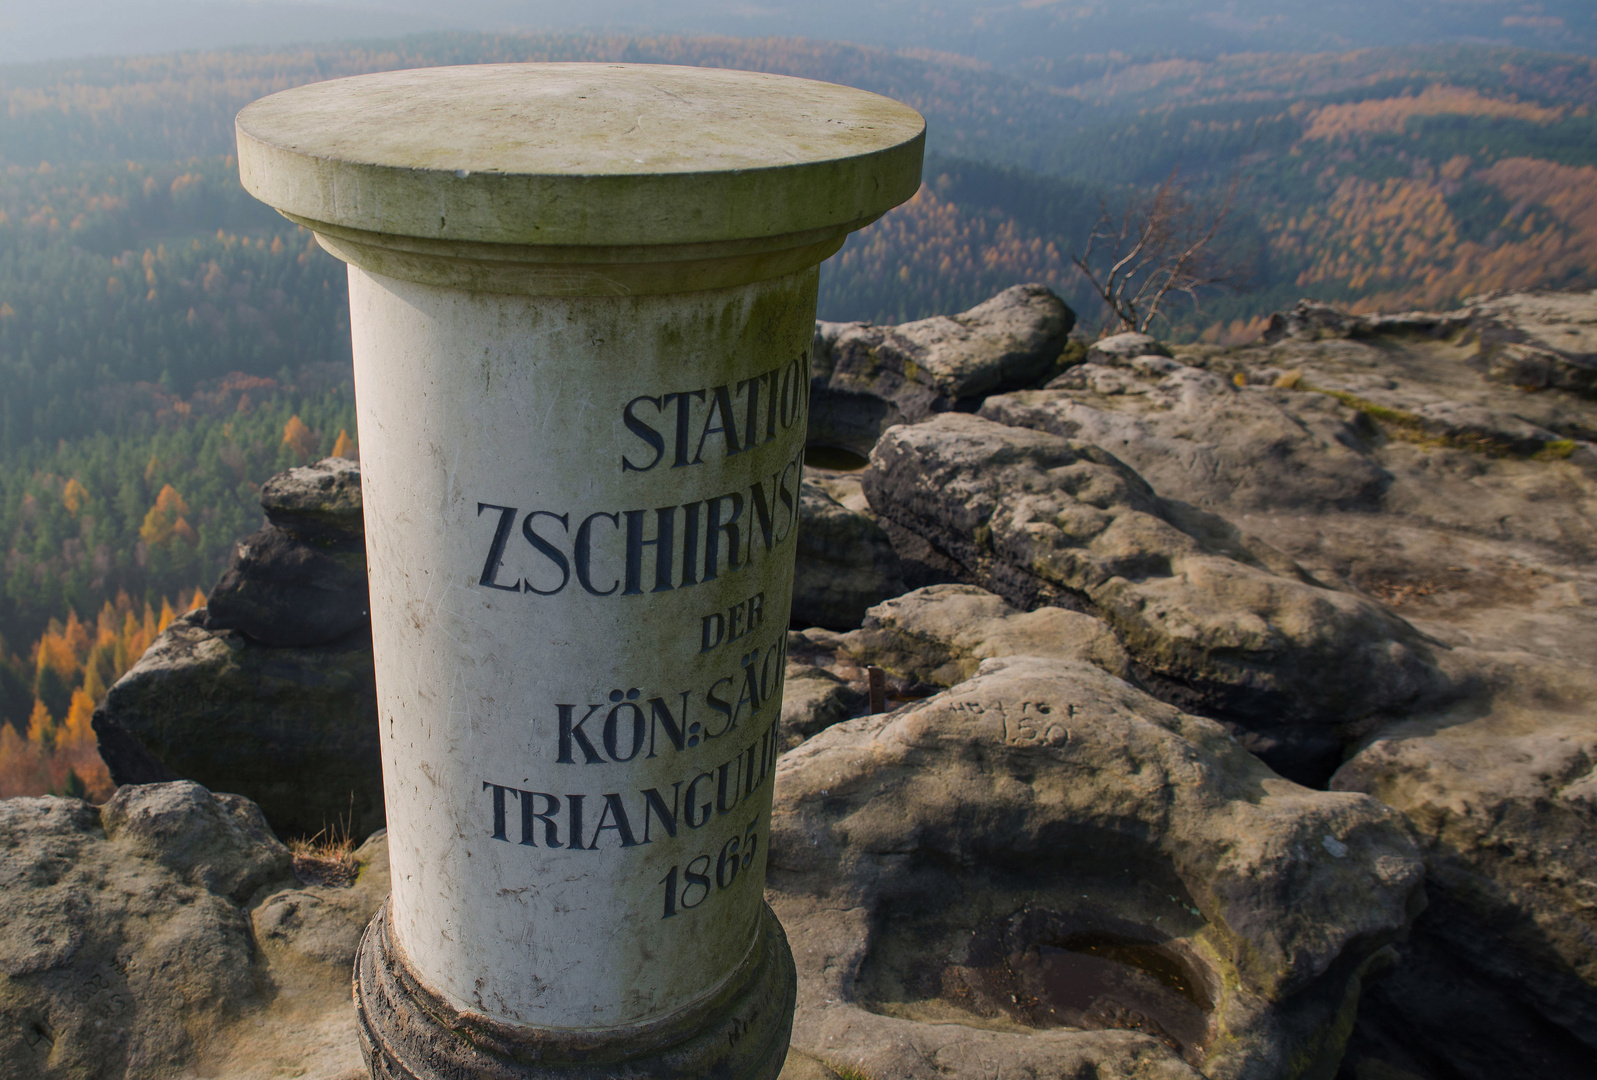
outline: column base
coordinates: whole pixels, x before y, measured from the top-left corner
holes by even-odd
[[[460,1012],[420,984],[410,971],[392,936],[387,902],[366,929],[356,958],[354,984],[358,1037],[373,1080],[702,1080],[775,1080],[786,1059],[796,996],[796,969],[783,931],[770,906],[764,906],[759,944],[718,994],[683,1013],[660,1020],[587,1033],[506,1025],[476,1014]]]

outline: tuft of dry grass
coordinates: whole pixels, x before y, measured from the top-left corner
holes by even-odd
[[[825,1067],[840,1080],[877,1080],[871,1074],[853,1065],[827,1062]]]
[[[360,866],[354,854],[357,845],[350,832],[353,815],[353,795],[352,793],[350,813],[330,828],[326,826],[310,837],[295,838],[288,843],[294,875],[304,884],[338,887],[352,886],[358,877]]]
[[[1431,596],[1445,589],[1434,581],[1420,581],[1418,582],[1377,582],[1368,587],[1370,594],[1390,606],[1399,606],[1407,602]]]

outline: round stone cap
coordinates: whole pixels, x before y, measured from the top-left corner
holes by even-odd
[[[862,226],[913,195],[919,184],[926,122],[915,110],[886,97],[838,85],[765,73],[649,64],[533,63],[426,68],[355,76],[292,88],[249,104],[236,119],[242,185],[258,198],[305,223],[432,240],[524,245],[674,245],[739,240]]]

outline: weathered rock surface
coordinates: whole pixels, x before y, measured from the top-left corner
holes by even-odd
[[[291,872],[291,858],[252,802],[235,795],[215,795],[190,782],[122,787],[104,807],[56,797],[0,800],[0,1077],[4,1080],[165,1080],[181,1076],[224,1076],[240,1080],[292,1075],[314,1080],[346,1080],[360,1064],[348,991],[348,961],[342,955],[297,966],[273,958],[308,935],[287,931],[280,947],[265,911],[317,890],[302,888]],[[369,919],[386,890],[386,850],[379,841],[361,849],[368,868],[358,885],[322,902],[342,914],[322,919],[316,942],[346,939]]]
[[[272,477],[263,485],[261,499],[269,524],[237,543],[229,566],[209,595],[207,626],[214,630],[236,629],[256,641],[269,646],[310,646],[335,641],[370,625],[359,471],[356,461],[331,458]]]
[[[1274,374],[1298,370],[1305,384],[1358,396],[1380,407],[1420,417],[1422,429],[1439,438],[1486,438],[1487,449],[1533,453],[1541,429],[1584,440],[1596,435],[1591,410],[1557,396],[1536,395],[1536,390],[1564,390],[1589,398],[1597,393],[1597,293],[1505,293],[1483,297],[1456,311],[1363,316],[1304,300],[1290,312],[1276,314],[1262,341],[1278,362]],[[1464,410],[1470,422],[1455,431],[1444,416],[1425,416],[1427,409]],[[1249,347],[1234,354],[1252,366],[1266,349]],[[1493,447],[1494,426],[1504,427],[1502,445]],[[1521,444],[1514,446],[1516,420]]]
[[[895,424],[917,421],[938,412],[973,409],[985,395],[1036,384],[1053,371],[1076,317],[1058,297],[1041,285],[1018,285],[965,312],[893,326],[818,322],[811,364],[811,404],[809,442],[867,453],[883,430]]]
[[[1373,598],[1446,648],[1432,650],[1458,697],[1451,705],[1415,703],[1338,774],[1337,784],[1374,793],[1412,816],[1426,842],[1433,905],[1419,920],[1397,968],[1368,992],[1342,1073],[1347,1080],[1405,1076],[1486,1079],[1597,1074],[1589,1014],[1597,995],[1597,936],[1585,887],[1597,833],[1573,800],[1583,784],[1590,702],[1597,693],[1597,504],[1597,409],[1573,380],[1597,322],[1597,295],[1513,294],[1482,299],[1457,312],[1356,316],[1308,302],[1279,317],[1264,343],[1242,347],[1180,346],[1171,357],[1094,358],[1037,391],[990,397],[980,415],[1096,444],[1137,468],[1159,495],[1217,513],[1303,567],[1315,580]],[[1535,377],[1513,374],[1507,364],[1516,355],[1545,365]]]
[[[1399,979],[1378,989],[1362,1015],[1363,1038],[1386,1058],[1406,1067],[1470,1078],[1524,1075],[1580,1075],[1597,1062],[1597,765],[1597,727],[1591,707],[1595,686],[1579,672],[1524,667],[1520,661],[1484,707],[1478,702],[1389,727],[1333,777],[1332,788],[1367,792],[1405,813],[1417,829],[1426,857],[1431,907],[1419,921]],[[1426,982],[1451,987],[1443,998],[1413,991]],[[1492,657],[1481,657],[1479,669],[1492,673]]]
[[[373,662],[369,637],[363,635],[336,645],[305,648],[269,648],[254,644],[237,631],[207,629],[205,608],[178,618],[127,673],[112,686],[92,719],[101,751],[114,780],[120,784],[187,778],[216,789],[242,791],[259,804],[275,828],[287,834],[308,835],[343,824],[360,835],[384,824]]]
[[[876,605],[867,612],[860,628],[843,634],[816,627],[789,633],[780,730],[782,750],[790,749],[838,722],[869,714],[869,666],[882,669],[886,709],[923,699],[973,676],[983,660],[1017,655],[1087,661],[1119,677],[1130,677],[1131,661],[1110,627],[1092,616],[1058,607],[1045,607],[1026,613],[996,595],[972,585],[941,584],[925,587]]]
[[[1584,336],[1597,321],[1597,296],[1490,297],[1458,312],[1354,316],[1307,304],[1278,320],[1272,342],[1236,348],[1181,346],[1164,358],[1145,341],[1094,351],[1043,389],[989,396],[980,416],[1106,449],[1138,472],[1160,498],[1166,522],[1211,544],[1215,533],[1201,512],[1222,515],[1238,528],[1219,548],[1238,563],[1324,584],[1377,601],[1444,648],[1429,648],[1457,700],[1449,706],[1421,694],[1384,712],[1399,722],[1340,772],[1337,783],[1371,792],[1410,814],[1426,840],[1434,905],[1419,921],[1398,968],[1368,991],[1344,1070],[1347,1080],[1393,1076],[1501,1078],[1595,1073],[1589,1010],[1597,997],[1597,933],[1584,890],[1597,832],[1571,801],[1583,789],[1597,641],[1597,408],[1580,396]],[[992,506],[956,531],[975,540],[982,522],[995,521],[980,560],[952,560],[963,576],[1030,608],[1041,596],[1000,581],[1017,566],[1033,579],[1054,557],[1039,559],[1037,490],[1053,490],[1042,478],[1081,466],[1056,464],[998,486]],[[924,678],[954,679],[990,649],[975,628],[927,632],[874,613],[846,639],[860,659]],[[873,501],[896,544],[905,531],[949,555],[938,534]],[[1168,602],[1183,613],[1246,610],[1231,597],[1203,605],[1185,588]],[[1138,647],[1111,611],[1080,604],[1113,626],[1142,677]],[[1161,696],[1231,719],[1216,699],[1195,702],[1150,679]],[[1326,678],[1367,679],[1365,663],[1324,664]],[[954,502],[944,477],[905,498]],[[1159,576],[1137,566],[1119,575],[1137,588]],[[1510,372],[1508,358],[1540,363],[1536,377]],[[1301,744],[1305,731],[1271,726],[1272,738]],[[1016,468],[1009,451],[990,455],[995,473]],[[1343,738],[1359,736],[1357,723],[1340,727]]]
[[[1262,339],[1271,344],[1284,340],[1313,341],[1325,338],[1347,338],[1367,335],[1369,331],[1368,321],[1334,306],[1303,298],[1289,311],[1273,313]]]
[[[241,792],[259,804],[275,828],[286,835],[309,835],[340,824],[362,836],[384,825],[359,469],[354,460],[331,458],[275,476],[262,485],[261,501],[269,524],[237,544],[232,561],[202,609],[176,620],[109,692],[93,716],[101,754],[118,785],[189,778],[213,789]]]
[[[868,607],[905,591],[899,559],[887,535],[871,515],[845,506],[808,478],[801,485],[800,516],[791,620],[798,625],[845,629],[858,626]]]
[[[1125,366],[1136,359],[1144,356],[1171,357],[1169,347],[1146,333],[1128,331],[1103,337],[1088,346],[1085,357],[1086,363],[1114,366]]]
[[[856,683],[818,665],[789,661],[784,674],[782,707],[779,729],[782,750],[791,749],[829,727],[867,711],[867,691]]]
[[[926,587],[880,604],[868,612],[862,627],[843,636],[837,644],[854,658],[910,680],[941,687],[952,686],[974,676],[983,660],[1019,655],[1087,661],[1122,679],[1131,675],[1132,661],[1110,627],[1097,617],[1051,605],[1027,612],[1013,606],[996,594],[972,585],[945,584]]]
[[[390,884],[386,835],[379,831],[353,852],[358,874],[350,884],[317,884],[315,873],[259,892],[249,910],[258,950],[257,966],[264,966],[275,992],[267,1009],[251,1014],[209,1047],[194,1070],[196,1075],[234,1080],[274,1080],[286,1076],[317,1080],[368,1080],[355,1033],[356,1022],[350,992],[350,974],[361,935],[388,895]]]
[[[214,630],[234,629],[267,646],[306,646],[324,644],[346,636],[369,624],[365,555],[361,534],[334,544],[311,544],[271,524],[236,543],[230,564],[209,596],[207,625]]]
[[[1597,291],[1589,293],[1509,293],[1483,298],[1473,306],[1473,324],[1481,339],[1489,377],[1525,389],[1562,389],[1589,397],[1597,397]]]
[[[1455,332],[1469,324],[1474,313],[1468,310],[1453,312],[1412,312],[1370,315],[1353,314],[1333,305],[1302,298],[1291,310],[1273,314],[1263,335],[1263,342],[1273,344],[1286,340],[1309,342],[1327,339],[1372,337],[1382,334],[1425,334],[1438,337]]]
[[[989,397],[978,415],[1004,424],[1031,428],[1102,447],[1132,467],[1160,494],[1204,506],[1244,511],[1262,508],[1367,509],[1376,505],[1392,479],[1366,452],[1356,412],[1331,397],[1263,387],[1240,387],[1219,375],[1170,360],[1140,357],[1125,365],[1082,364],[1050,383],[1050,388]]]
[[[1557,444],[1562,434],[1527,417],[1527,413],[1551,420],[1553,416],[1520,400],[1504,401],[1502,391],[1456,397],[1433,388],[1401,381],[1389,375],[1356,370],[1361,350],[1379,355],[1379,344],[1357,345],[1343,343],[1300,349],[1297,355],[1307,362],[1293,373],[1265,370],[1264,375],[1302,390],[1323,392],[1364,412],[1368,417],[1382,422],[1411,442],[1438,444],[1494,455],[1525,456],[1546,451]]]
[[[1400,816],[1371,798],[1307,790],[1276,777],[1210,721],[1185,714],[1080,661],[1016,658],[987,662],[975,677],[918,705],[833,726],[784,756],[778,767],[770,862],[770,898],[785,926],[800,972],[794,1047],[808,1056],[874,1076],[1273,1077],[1331,1075],[1364,974],[1383,961],[1420,904],[1421,862]],[[1044,965],[1076,964],[1078,994],[1047,989]]]
[[[328,458],[312,465],[293,469],[268,479],[262,486],[261,503],[269,522],[291,534],[312,542],[324,539],[339,540],[363,534],[364,528],[360,473],[357,460],[343,458]]]
[[[1261,554],[1221,522],[1194,517],[1160,499],[1132,470],[1099,447],[966,415],[949,415],[890,430],[874,450],[863,485],[874,509],[884,518],[921,537],[964,569],[970,580],[1027,609],[1051,602],[1084,608],[1113,627],[1141,674],[1184,705],[1236,720],[1263,736],[1255,748],[1277,767],[1295,776],[1329,775],[1347,739],[1444,687],[1425,639],[1404,622],[1362,597],[1325,588],[1270,568]]]

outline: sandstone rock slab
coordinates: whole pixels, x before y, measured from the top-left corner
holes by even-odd
[[[207,626],[214,630],[235,629],[268,646],[303,646],[330,643],[370,625],[359,466],[356,461],[330,457],[313,465],[292,469],[268,479],[262,488],[261,503],[269,524],[236,543],[229,565],[209,595]]]
[[[1479,299],[1473,306],[1474,323],[1481,340],[1481,351],[1488,361],[1487,376],[1526,389],[1558,388],[1587,397],[1597,397],[1597,291],[1575,292],[1508,293]]]
[[[361,537],[318,543],[308,542],[275,525],[269,525],[236,543],[229,565],[207,598],[207,626],[213,630],[237,630],[268,646],[311,646],[335,641],[370,626],[365,554]]]
[[[289,854],[269,831],[258,810],[241,798],[213,796],[194,783],[122,788],[101,811],[77,800],[49,797],[0,800],[0,950],[0,1074],[9,1078],[67,1077],[150,1078],[171,1076],[207,1041],[246,1009],[263,1004],[269,990],[258,970],[242,896],[289,872]]]
[[[1057,296],[1040,284],[1017,285],[963,313],[890,326],[818,322],[811,364],[811,405],[809,442],[867,453],[882,431],[893,424],[912,422],[940,412],[972,409],[987,394],[1033,385],[1052,371],[1076,318]]]
[[[782,708],[779,729],[780,746],[784,751],[798,745],[827,728],[864,712],[867,705],[867,691],[853,682],[817,665],[796,662],[789,660],[784,674]]]
[[[801,487],[796,563],[791,618],[796,625],[846,629],[858,626],[869,606],[906,591],[899,560],[888,536],[871,515],[844,506],[820,486],[806,479]]]
[[[1289,311],[1273,313],[1262,339],[1271,344],[1285,340],[1308,341],[1342,338],[1360,338],[1386,334],[1421,334],[1438,337],[1458,331],[1469,324],[1475,312],[1469,310],[1446,312],[1413,311],[1400,313],[1369,315],[1353,314],[1333,305],[1306,298],[1298,301]]]
[[[359,464],[352,458],[328,458],[311,465],[295,468],[270,478],[262,485],[261,502],[269,522],[302,539],[313,541],[329,539],[357,538],[363,535],[364,527]]]
[[[259,809],[241,796],[211,793],[193,782],[123,786],[104,807],[56,797],[0,800],[0,1070],[3,1080],[187,1080],[191,1078],[349,1080],[363,1076],[349,991],[348,942],[357,938],[387,892],[386,840],[378,835],[358,850],[359,875],[350,888],[308,887],[294,877],[290,852],[273,836]]]
[[[1087,661],[1120,678],[1131,675],[1132,661],[1108,624],[1086,613],[1051,606],[1023,612],[992,592],[973,585],[941,584],[919,589],[871,608],[860,628],[843,636],[838,645],[859,662],[876,665],[889,672],[920,683],[947,688],[974,676],[982,661],[1018,655]]]
[[[1014,657],[985,663],[975,677],[922,703],[833,726],[782,757],[779,763],[767,894],[784,923],[799,967],[799,1002],[792,1045],[808,1056],[870,1075],[908,1078],[1083,1075],[1106,1077],[1271,1077],[1331,1075],[1363,977],[1387,955],[1420,904],[1421,862],[1399,815],[1372,799],[1306,790],[1275,776],[1211,722],[1179,712],[1087,663]],[[1043,961],[1106,964],[1090,1001],[1024,997]]]
[[[1170,357],[1171,353],[1169,347],[1146,333],[1128,331],[1099,338],[1088,346],[1084,362],[1112,366],[1125,366],[1137,358],[1145,356]]]
[[[1342,742],[1374,718],[1404,709],[1445,687],[1423,635],[1366,599],[1275,571],[1221,522],[1196,520],[1159,499],[1136,473],[1098,447],[970,416],[951,415],[889,430],[873,452],[864,487],[877,514],[924,539],[966,570],[970,580],[1027,609],[1050,603],[1085,609],[1112,626],[1142,675],[1175,701],[1238,721],[1267,738],[1257,749],[1287,774],[1309,777],[1339,761]]]
[[[1415,825],[1426,859],[1431,907],[1416,926],[1416,968],[1450,970],[1454,990],[1447,1015],[1474,1028],[1516,1030],[1547,1051],[1526,1057],[1507,1040],[1430,1040],[1432,1053],[1457,1075],[1471,1078],[1535,1076],[1540,1055],[1549,1067],[1574,1055],[1597,1068],[1597,747],[1588,680],[1540,664],[1522,667],[1510,684],[1483,700],[1389,727],[1336,773],[1333,789],[1367,792],[1406,814]],[[1439,1017],[1423,1002],[1390,995],[1384,1016],[1373,1018],[1374,1026],[1401,1027],[1410,1011],[1414,1027],[1440,1028]],[[1485,673],[1494,667],[1490,657],[1478,656],[1474,668]]]
[[[1244,393],[1289,391],[1302,397],[1333,396],[1357,413],[1358,446],[1390,478],[1377,500],[1366,505],[1317,510],[1311,504],[1273,507],[1264,502],[1236,509],[1250,516],[1244,527],[1321,572],[1322,562],[1303,550],[1296,538],[1321,534],[1360,535],[1364,550],[1382,547],[1391,533],[1416,527],[1433,531],[1432,547],[1460,542],[1514,545],[1513,559],[1590,559],[1597,554],[1597,471],[1583,463],[1597,460],[1590,440],[1597,438],[1597,402],[1556,388],[1532,393],[1488,377],[1484,342],[1473,324],[1442,336],[1377,332],[1360,338],[1284,339],[1270,346],[1181,346],[1182,361],[1248,386]],[[1113,409],[1119,402],[1081,397],[1083,404]],[[1354,547],[1347,554],[1362,562]],[[1454,558],[1443,566],[1470,561]],[[1367,516],[1343,518],[1348,511]]]
[[[1102,447],[1130,465],[1163,496],[1239,513],[1260,508],[1358,509],[1376,506],[1392,477],[1370,456],[1354,410],[1326,396],[1279,389],[1240,386],[1211,372],[1168,360],[1157,366],[1107,368],[1088,362],[1054,381],[1049,388],[989,397],[978,415],[1009,425],[1033,428]]]
[[[370,641],[364,635],[332,646],[272,649],[251,642],[238,632],[207,630],[205,608],[176,619],[132,668],[112,686],[92,719],[104,760],[118,784],[186,778],[216,789],[240,792],[258,803],[276,829],[287,835],[308,835],[343,824],[361,835],[383,825],[383,804],[375,687]]]

